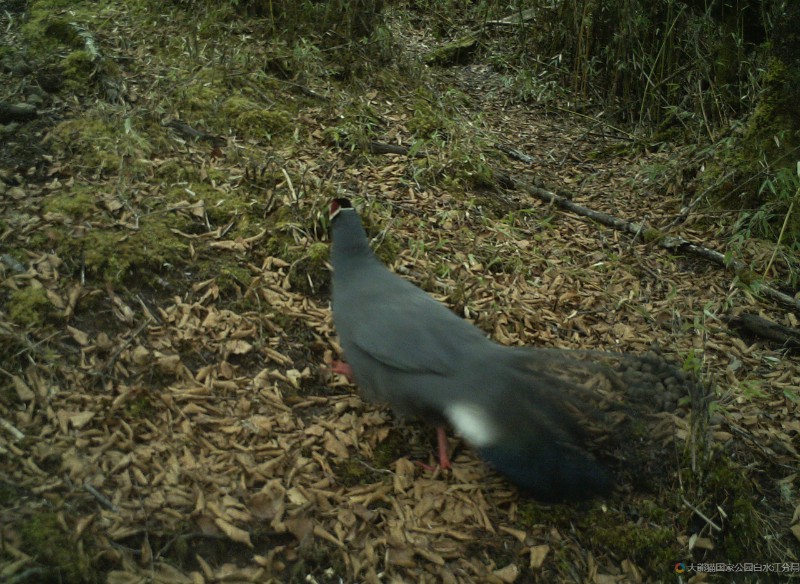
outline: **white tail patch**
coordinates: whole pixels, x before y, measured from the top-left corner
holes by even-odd
[[[479,406],[469,403],[455,403],[445,407],[445,415],[455,429],[472,445],[476,447],[484,447],[493,443],[497,434],[495,426],[488,415]]]

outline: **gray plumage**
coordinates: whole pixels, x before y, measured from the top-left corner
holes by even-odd
[[[459,317],[416,286],[388,270],[373,253],[359,216],[346,199],[336,199],[331,206],[334,322],[347,360],[366,399],[388,403],[397,414],[440,424],[446,421],[487,461],[526,492],[544,501],[579,499],[606,493],[614,486],[609,472],[585,446],[601,435],[607,412],[627,408],[620,396],[626,393],[626,383],[643,385],[645,403],[652,376],[639,374],[648,359],[600,352],[505,347],[491,341],[477,327]]]

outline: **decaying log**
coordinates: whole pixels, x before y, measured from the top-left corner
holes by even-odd
[[[747,333],[779,344],[790,349],[800,349],[800,331],[786,326],[781,325],[758,315],[750,313],[744,313],[739,315],[726,318],[726,322],[732,327],[741,332]]]
[[[403,146],[372,141],[366,146],[371,154],[394,154],[405,155],[409,154],[409,148]],[[419,152],[415,153],[415,157],[422,157],[425,155]]]

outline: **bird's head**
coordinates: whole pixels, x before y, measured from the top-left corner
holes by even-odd
[[[329,211],[329,219],[332,220],[344,209],[353,209],[353,206],[350,200],[346,198],[336,198],[331,201]]]

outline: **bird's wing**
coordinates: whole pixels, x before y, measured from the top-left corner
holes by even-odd
[[[372,358],[392,368],[408,372],[432,373],[439,375],[452,375],[463,359],[465,349],[473,343],[488,343],[482,332],[473,325],[457,316],[443,305],[405,280],[398,277],[392,286],[378,286],[373,293],[368,287],[358,299],[359,318],[343,327],[348,331],[349,340]]]

